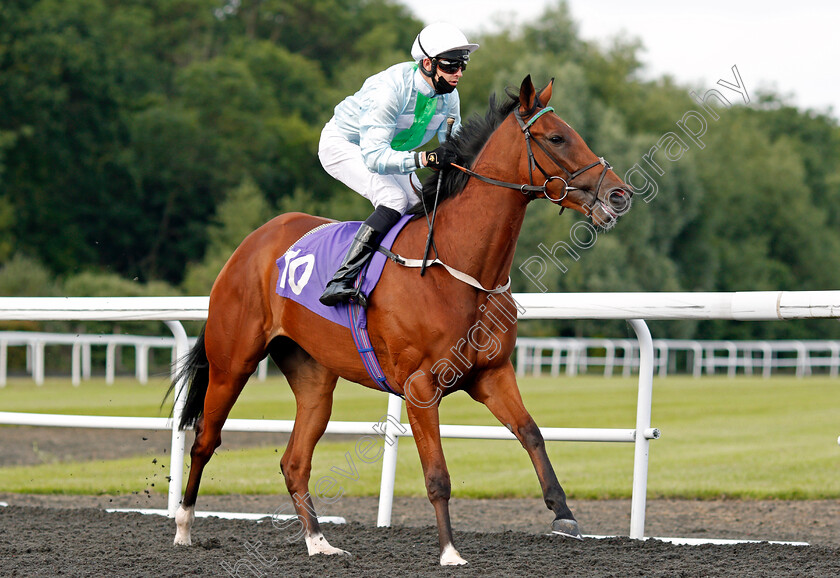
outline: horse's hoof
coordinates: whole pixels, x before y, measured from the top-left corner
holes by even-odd
[[[552,524],[552,532],[555,534],[574,539],[583,540],[578,524],[575,520],[567,519],[555,519]]]
[[[450,544],[442,551],[440,558],[440,565],[445,566],[466,565],[468,562],[462,558],[456,549]]]
[[[332,546],[328,544],[326,545],[319,545],[312,547],[308,549],[308,556],[323,555],[335,555],[352,557],[352,554],[349,552]]]
[[[305,537],[309,556],[320,554],[325,555],[342,555],[352,557],[352,554],[344,550],[331,546],[322,534],[313,534],[315,535]]]
[[[330,546],[318,549],[313,551],[309,554],[310,556],[319,555],[333,555],[346,556],[352,558],[353,556],[350,552],[337,548]]]

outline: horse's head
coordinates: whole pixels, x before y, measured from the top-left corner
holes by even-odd
[[[553,108],[547,106],[551,97],[553,81],[538,94],[529,75],[520,86],[519,102],[514,114],[526,139],[528,159],[525,178],[533,185],[544,180],[544,185],[531,187],[535,198],[545,198],[565,208],[571,208],[591,217],[594,224],[606,228],[612,227],[620,216],[627,212],[631,206],[632,190],[614,172],[607,161],[593,153],[578,133],[553,112]]]

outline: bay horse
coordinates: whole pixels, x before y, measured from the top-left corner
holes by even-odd
[[[297,400],[294,427],[281,460],[282,473],[303,529],[309,555],[346,553],[330,545],[321,532],[309,491],[312,454],[330,419],[334,389],[339,377],[373,389],[381,389],[365,370],[350,331],[275,293],[279,273],[275,262],[301,236],[331,220],[299,213],[281,214],[249,235],[229,258],[212,287],[207,321],[186,362],[183,378],[190,384],[180,427],[196,426],[188,480],[177,515],[175,544],[188,545],[202,472],[221,441],[221,430],[235,401],[260,361],[270,355],[285,376]],[[385,375],[397,394],[405,395],[407,415],[420,457],[428,496],[436,514],[441,565],[466,564],[454,546],[449,512],[450,480],[441,444],[438,407],[442,397],[460,388],[483,405],[516,436],[532,460],[548,508],[554,512],[553,532],[581,539],[579,527],[548,457],[540,430],[523,405],[510,358],[515,345],[516,305],[509,293],[495,300],[495,312],[487,306],[492,295],[455,279],[443,267],[430,266],[425,275],[388,261],[366,312],[370,339]],[[441,259],[457,270],[466,272],[486,288],[507,288],[515,249],[528,202],[539,197],[588,215],[596,226],[609,228],[628,207],[632,192],[603,159],[595,156],[580,136],[548,107],[554,81],[538,92],[528,75],[517,93],[499,104],[493,96],[489,112],[466,123],[447,143],[469,167],[451,168],[431,176],[424,183],[421,201],[429,207],[439,192],[434,245]],[[428,233],[427,220],[416,218],[406,225],[391,249],[399,255],[422,256]],[[498,346],[492,350],[464,337],[480,324]],[[460,368],[442,368],[438,361],[447,358],[455,347]],[[501,316],[514,321],[509,328],[498,322]],[[544,185],[534,185],[535,175]]]

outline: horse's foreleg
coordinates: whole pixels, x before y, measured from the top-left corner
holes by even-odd
[[[566,495],[558,480],[547,454],[544,441],[539,428],[525,408],[516,381],[513,366],[509,363],[503,367],[482,373],[467,391],[475,399],[485,404],[494,416],[516,436],[529,455],[536,471],[547,507],[555,513],[555,519],[552,524],[553,531],[564,536],[580,539],[581,535],[578,525],[566,502]]]
[[[333,392],[338,378],[307,356],[301,349],[281,360],[281,366],[294,392],[297,405],[294,428],[281,461],[281,468],[299,520],[304,526],[304,535],[309,555],[322,554],[349,554],[345,551],[331,546],[322,533],[309,490],[312,458],[315,446],[325,431],[331,414]]]
[[[406,405],[407,413],[423,469],[428,498],[433,506],[435,511],[439,536],[441,565],[462,565],[467,563],[454,547],[449,510],[449,502],[451,491],[451,484],[440,439],[438,407],[436,403],[431,407],[419,407],[408,399]],[[431,392],[427,396],[415,390],[416,399],[432,399]],[[420,390],[418,380],[414,380],[412,389]]]

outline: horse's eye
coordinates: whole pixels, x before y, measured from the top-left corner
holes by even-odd
[[[566,141],[565,140],[562,136],[558,135],[553,135],[548,139],[550,143],[554,145],[558,145],[562,144]]]

